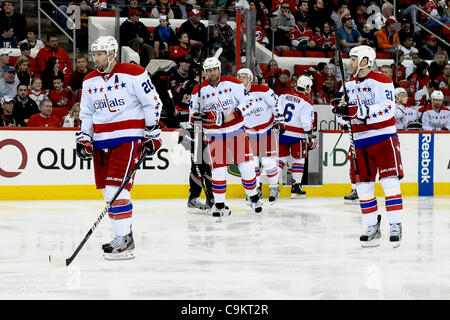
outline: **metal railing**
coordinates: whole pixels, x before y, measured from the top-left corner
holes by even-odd
[[[434,36],[447,46],[450,47],[450,45],[447,41],[424,26],[418,23],[417,20],[417,11],[419,11],[437,23],[444,28],[450,31],[450,27],[448,27],[448,26],[429,14],[427,12],[420,8],[415,5],[414,6],[413,22],[413,26],[417,26],[417,27],[426,31],[430,34]]]
[[[73,52],[72,59],[72,65],[75,66],[76,54],[76,28],[74,25],[72,31],[72,36],[71,36],[60,26],[58,22],[53,19],[50,15],[41,8],[41,0],[38,0],[38,34],[40,39],[41,37],[41,25],[42,21],[41,18],[41,14],[43,14],[62,32],[72,43]],[[52,0],[48,0],[49,3],[60,13],[67,19],[71,20],[72,19],[56,5]]]

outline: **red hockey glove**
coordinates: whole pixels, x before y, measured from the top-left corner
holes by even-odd
[[[198,121],[201,121],[202,123],[202,115],[200,113],[196,112],[194,113],[193,113],[190,119],[190,122],[193,124]]]
[[[308,150],[312,150],[316,148],[317,147],[317,143],[318,143],[317,139],[315,135],[308,135],[307,144],[308,142]]]
[[[143,143],[145,148],[146,148],[148,155],[154,155],[156,152],[161,146],[162,142],[160,138],[160,136],[161,130],[159,125],[155,125],[151,126],[147,126],[144,132],[144,136]]]
[[[88,160],[92,159],[92,138],[87,134],[83,132],[77,132],[76,135],[76,152],[78,157],[83,160]]]
[[[223,112],[219,111],[207,111],[202,114],[202,117],[203,123],[206,128],[215,126],[219,126],[219,127],[223,124],[224,116],[223,117]]]

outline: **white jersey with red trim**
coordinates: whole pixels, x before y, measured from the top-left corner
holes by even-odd
[[[107,79],[97,69],[91,72],[84,78],[82,89],[80,119],[82,123],[81,130],[93,137],[94,149],[105,149],[114,147],[123,143],[143,138],[145,127],[155,125],[159,122],[162,103],[157,92],[150,79],[146,70],[138,65],[118,62]]]
[[[292,91],[280,95],[276,107],[284,116],[284,122],[286,131],[280,137],[280,142],[287,143],[292,143],[302,139],[306,139],[307,137],[306,133],[313,129],[314,114],[313,103],[309,98],[302,93],[297,91]]]
[[[355,119],[351,120],[354,142],[356,147],[363,147],[376,144],[396,134],[396,124],[395,115],[396,109],[394,99],[394,88],[392,80],[387,76],[381,73],[371,71],[363,80],[356,77],[346,81],[346,91],[349,98],[349,104],[357,104],[368,107],[368,118],[363,121],[359,119]]]
[[[396,104],[396,110],[395,114],[396,124],[396,128],[399,130],[406,130],[409,123],[417,121],[418,117],[418,112],[414,109],[413,108],[404,106],[400,104]]]
[[[438,113],[433,109],[425,111],[422,118],[423,130],[431,131],[435,130],[436,131],[444,129],[442,128],[450,129],[450,111],[445,107],[441,107]]]
[[[251,94],[247,91],[242,83],[236,78],[229,76],[222,76],[216,85],[212,85],[207,81],[202,81],[200,92],[200,112],[211,111],[218,111],[227,114],[231,114],[239,109],[241,115],[237,117],[233,120],[223,124],[220,126],[204,127],[204,133],[206,137],[221,134],[225,134],[230,137],[244,130],[244,116],[247,116],[254,109],[254,101]],[[191,97],[189,118],[192,119],[193,114],[199,112],[199,85],[194,87]]]
[[[254,101],[254,107],[244,119],[246,132],[250,134],[260,134],[265,132],[272,128],[274,117],[276,115],[279,113],[277,106],[278,96],[268,86],[262,85],[251,85],[250,92],[253,97]]]

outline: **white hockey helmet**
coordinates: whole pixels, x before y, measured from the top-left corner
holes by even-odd
[[[108,59],[108,66],[105,71],[104,69],[103,71],[97,69],[97,71],[101,72],[102,73],[106,72],[109,68],[112,62],[116,59],[118,51],[119,46],[117,41],[114,37],[110,36],[99,36],[91,45],[91,55],[96,51],[106,51],[106,52]],[[110,57],[113,53],[113,59],[110,59]]]
[[[249,79],[249,82],[252,83],[254,78],[253,74],[251,70],[247,68],[243,68],[241,69],[237,72],[237,74],[238,76],[242,74],[246,74]]]
[[[358,65],[358,69],[356,73],[356,75],[358,74],[361,68],[370,68],[372,67],[374,63],[376,58],[376,54],[375,50],[371,47],[366,45],[359,45],[361,46],[354,47],[351,49],[348,56],[350,57],[355,56],[357,57]],[[361,61],[365,58],[369,59],[367,65],[363,67],[361,65]]]
[[[210,57],[205,60],[203,64],[203,68],[205,72],[210,69],[219,68],[220,72],[221,70],[221,63],[219,59],[215,57]]]
[[[440,90],[434,90],[431,95],[431,97],[430,95],[431,100],[437,99],[438,100],[444,100],[444,95],[442,91]]]
[[[313,82],[310,76],[301,75],[298,79],[297,81],[297,85],[296,86],[298,90],[302,89],[306,90],[308,87],[311,88],[312,88]]]
[[[406,95],[406,96],[408,95],[407,91],[403,88],[401,87],[399,87],[395,89],[394,92],[394,96],[397,97],[401,95],[402,94]]]
[[[106,51],[106,52],[108,56],[109,57],[113,49],[114,51],[114,60],[117,56],[119,46],[117,40],[112,36],[99,36],[91,45],[91,54],[96,51]]]

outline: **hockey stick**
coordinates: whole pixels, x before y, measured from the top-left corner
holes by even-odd
[[[58,267],[67,267],[75,258],[99,224],[119,195],[139,167],[145,159],[147,154],[147,150],[145,149],[139,160],[133,168],[131,172],[127,175],[122,184],[116,192],[111,200],[104,209],[93,225],[85,236],[81,243],[78,246],[74,252],[69,258],[57,257],[49,255],[49,261],[53,266]]]
[[[343,64],[341,46],[340,42],[340,38],[337,31],[338,30],[335,21],[334,24],[336,40],[336,52],[338,57],[338,61],[342,78],[342,85],[344,97],[345,102],[348,103],[349,99],[348,95],[347,94],[345,83],[345,76]],[[357,183],[360,182],[359,173],[359,171],[356,158],[353,134],[351,120],[349,122],[349,127],[350,147],[352,154],[352,161],[354,166],[355,180]]]
[[[191,151],[191,157],[195,166],[197,174],[200,178],[203,190],[205,192],[205,196],[207,195],[206,188],[203,182],[203,178],[199,169],[198,164],[199,150],[201,151],[200,153],[202,157],[203,155],[202,149],[203,143],[202,144],[203,139],[202,124],[200,121],[194,121],[194,152]],[[202,77],[202,69],[200,72],[199,86],[198,95],[197,101],[198,113],[202,114],[201,107],[201,99]],[[214,57],[218,59],[224,49],[220,48],[215,53]]]
[[[341,131],[341,132],[331,152],[331,154],[333,154],[339,142],[342,137],[345,130],[344,127]]]
[[[207,192],[199,166],[199,152],[201,157],[200,164],[203,159],[203,140],[202,123],[196,119],[194,122],[194,150],[191,149],[190,155],[195,168],[195,170],[200,180],[201,186],[206,196],[207,196]],[[201,98],[202,76],[202,71],[200,68],[199,86],[197,107],[198,105],[198,112],[201,113]]]

